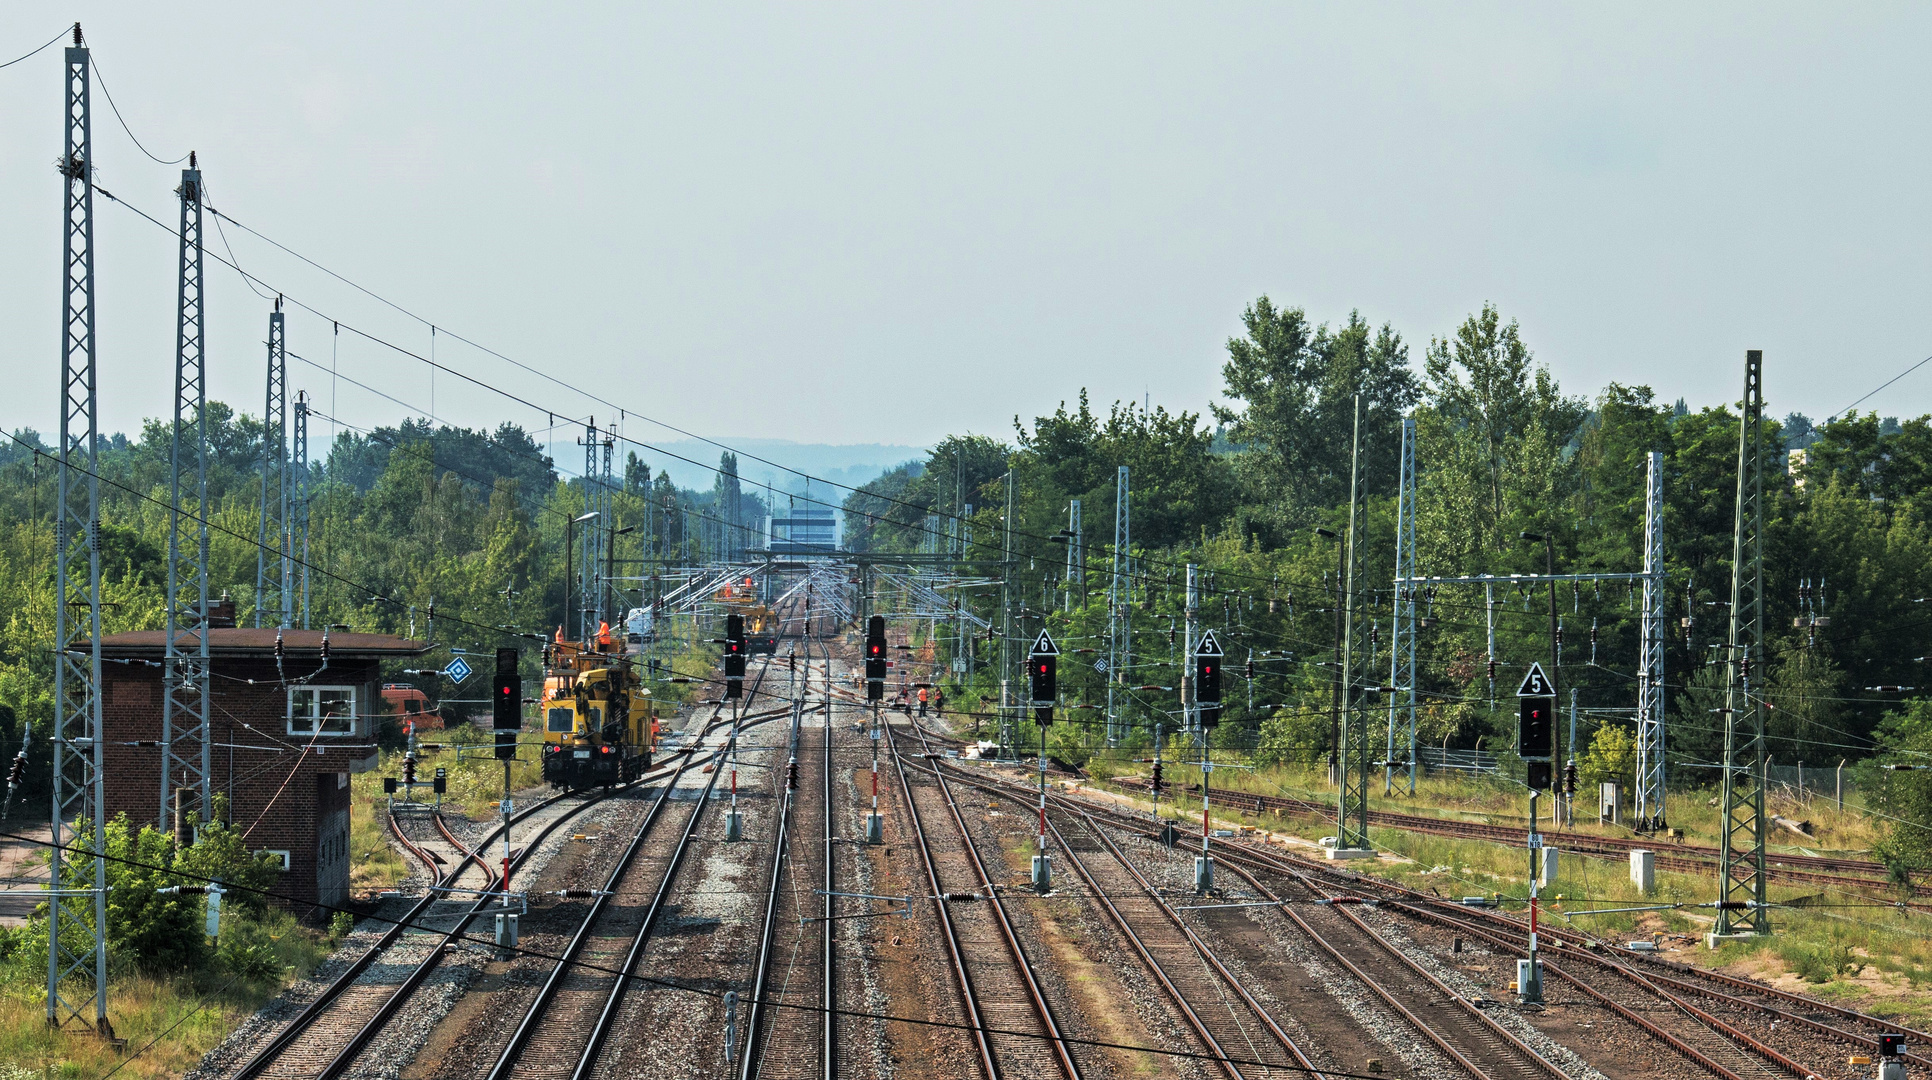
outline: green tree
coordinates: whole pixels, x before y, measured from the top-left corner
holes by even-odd
[[[1313,512],[1346,500],[1350,482],[1356,395],[1362,398],[1361,475],[1365,494],[1384,495],[1394,493],[1400,420],[1418,400],[1419,388],[1409,365],[1407,345],[1388,323],[1374,331],[1359,312],[1352,312],[1340,327],[1311,326],[1302,308],[1279,308],[1264,294],[1242,313],[1247,336],[1229,339],[1222,374],[1230,406],[1213,408],[1231,441],[1242,449],[1241,468],[1253,494],[1243,526],[1275,545],[1284,531],[1311,523]]]
[[[1598,729],[1588,749],[1578,760],[1579,781],[1586,789],[1605,782],[1629,783],[1634,780],[1637,752],[1635,736],[1627,729],[1617,725],[1606,725]]]

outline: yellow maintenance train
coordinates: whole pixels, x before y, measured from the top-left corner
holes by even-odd
[[[601,786],[606,788],[639,778],[649,767],[658,732],[651,695],[625,658],[604,642],[589,643],[609,651],[559,639],[546,649],[546,673],[541,710],[543,725],[542,775],[552,787],[574,790]]]

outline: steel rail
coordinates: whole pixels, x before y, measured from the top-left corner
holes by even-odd
[[[1736,1044],[1735,1048],[1755,1054],[1803,1079],[1824,1074],[1803,1066],[1730,1024],[1651,983],[1628,969],[1580,951],[1580,957],[1628,978],[1640,988],[1656,995],[1672,1006],[1685,1012],[1714,1032]],[[1736,1073],[1632,1010],[1606,996],[1582,978],[1566,970],[1546,954],[1543,958],[1544,971],[1581,990],[1588,996],[1649,1031],[1701,1065],[1726,1077],[1738,1077]],[[1514,950],[1523,944],[1487,927],[1451,919],[1397,902],[1384,901],[1383,906],[1418,919],[1461,930],[1502,948]],[[1565,962],[1571,957],[1566,951]]]
[[[823,901],[821,932],[822,1001],[820,1071],[822,1080],[837,1080],[836,951],[836,926],[832,920],[835,904],[835,836],[833,806],[833,768],[832,749],[833,715],[828,708],[823,725],[822,797]],[[828,680],[831,663],[828,652]]]
[[[395,944],[440,897],[436,891],[431,890],[387,929],[382,936],[354,961],[272,1039],[237,1070],[232,1080],[252,1080],[274,1063],[373,963],[376,958]],[[511,819],[514,824],[570,796],[567,792],[552,796],[520,812]],[[438,887],[447,887],[453,883],[470,861],[478,861],[473,853],[435,881]],[[483,845],[501,834],[503,826],[499,823],[486,838]],[[602,796],[596,796],[582,804],[588,806]]]
[[[581,920],[579,926],[529,1006],[488,1075],[489,1080],[505,1080],[511,1074],[575,963],[609,904],[619,882],[645,844],[683,773],[698,761],[692,755],[664,787]],[[698,823],[724,770],[714,768],[677,842],[646,915],[636,933],[620,975],[616,979],[590,1035],[601,1045],[608,1019],[614,1016],[629,980],[630,968],[651,934]],[[746,706],[754,699],[769,667],[764,665],[745,700]],[[735,751],[735,739],[709,757],[715,763]],[[586,1075],[591,1062],[590,1053],[581,1054],[575,1075]],[[742,726],[743,713],[733,717],[733,726]],[[716,721],[725,698],[712,714]]]
[[[404,834],[392,810],[388,810],[385,815],[392,834],[403,847],[423,863],[428,870],[432,880],[438,880],[443,872],[441,866],[434,857]]]
[[[1100,841],[1120,865],[1131,874],[1145,894],[1156,903],[1170,923],[1185,936],[1199,956],[1211,966],[1226,986],[1234,991],[1242,1001],[1267,1028],[1277,1041],[1301,1067],[1316,1077],[1325,1076],[1281,1027],[1262,1004],[1253,997],[1215,952],[1182,918],[1106,833],[1083,815],[1090,834]],[[1049,819],[1049,826],[1074,865],[1112,913],[1115,909],[1111,899],[1102,894],[1080,860]],[[1138,949],[1145,952],[1136,935],[1129,931]],[[1169,981],[1163,971],[1159,976],[1165,985]],[[1116,918],[1126,930],[1124,921],[1117,912]]]
[[[1894,888],[1884,877],[1887,868],[1872,861],[1818,856],[1767,854],[1767,872],[1774,877],[1792,881],[1856,888]],[[1545,834],[1561,838],[1565,847],[1581,854],[1594,854],[1613,858],[1637,849],[1653,851],[1660,868],[1702,873],[1714,869],[1718,857],[1716,848],[1678,844],[1658,844],[1635,838],[1594,835],[1558,829]],[[1369,815],[1370,823],[1428,834],[1520,844],[1524,827],[1452,820],[1396,811],[1373,810]],[[1216,803],[1253,812],[1269,812],[1308,817],[1325,817],[1333,813],[1330,806],[1297,798],[1236,791],[1214,792]],[[1911,887],[1914,895],[1932,895],[1932,886],[1914,883]],[[1198,794],[1198,784],[1190,788]]]
[[[1601,956],[1580,949],[1573,955],[1623,974],[1737,1046],[1803,1077],[1815,1074],[1734,1027]],[[1606,996],[1587,982],[1551,965],[1545,957],[1545,969],[1658,1039],[1696,1064],[1727,1080],[1747,1079],[1631,1008]],[[1217,841],[1231,869],[1271,901],[1280,899],[1243,868],[1250,865],[1292,877],[1318,892],[1295,857]],[[1473,933],[1506,948],[1520,948],[1522,941],[1509,941],[1467,920],[1474,917],[1489,920],[1519,934],[1523,930],[1514,920],[1488,911],[1458,909],[1451,915],[1384,900],[1382,905],[1424,921]],[[1396,884],[1310,863],[1304,869],[1339,878],[1351,886],[1367,885],[1418,899],[1428,899],[1423,894]],[[1848,1037],[1874,1047],[1877,1041],[1757,1004],[1758,1009],[1826,1033]],[[1154,835],[1143,821],[1106,810],[1091,812],[1081,807],[1083,813],[1108,817],[1111,824],[1147,835]],[[1552,929],[1545,936],[1570,938],[1575,943],[1588,941],[1583,935]],[[1678,980],[1665,979],[1691,992],[1726,998]],[[1299,923],[1301,918],[1283,905],[1283,913]],[[1812,1004],[1808,999],[1785,994],[1798,1003]],[[1350,912],[1337,907],[1338,912],[1361,924]],[[1739,999],[1730,999],[1743,1006],[1752,1005]]]
[[[426,980],[450,944],[462,936],[479,911],[487,905],[487,898],[479,898],[459,920],[424,962],[411,971],[394,994],[384,1001],[375,1014],[349,1041],[331,1065],[316,1080],[333,1080],[347,1070],[357,1056],[394,1016],[412,993]],[[537,851],[542,842],[569,817],[581,812],[584,807],[577,807],[568,815],[563,815],[544,826],[536,836],[527,839],[525,848],[512,863],[513,869],[521,866],[526,858]],[[671,773],[666,792],[675,786],[676,779],[697,762],[695,745],[678,753],[687,759]],[[613,787],[613,792],[643,783],[641,778],[628,785]]]
[[[1216,1062],[1234,1080],[1245,1080],[1244,1074],[1126,917],[1062,833],[1050,816],[1046,825],[1074,871],[1087,886],[1090,896],[1101,905],[1150,973],[1179,1010]],[[1315,1078],[1325,1076],[1201,938],[1185,925],[1158,892],[1104,832],[1090,826],[1089,833],[1100,842],[1188,941],[1199,957],[1211,966],[1227,988],[1232,990],[1300,1067]],[[929,751],[931,744],[922,725],[911,725]],[[928,761],[937,760],[928,752]]]
[[[1491,1075],[1452,1045],[1442,1034],[1411,1011],[1375,979],[1353,962],[1280,898],[1250,879],[1255,886],[1304,932],[1306,936],[1454,1062],[1475,1077],[1483,1078]],[[1461,1008],[1462,1012],[1525,1057],[1533,1065],[1558,1080],[1570,1080],[1567,1074],[1452,989],[1412,958],[1392,946],[1342,906],[1334,909],[1361,930],[1381,951],[1403,965]],[[1004,781],[962,777],[962,782],[992,794],[1024,805],[1038,793]],[[1064,811],[1086,815],[1086,809],[1059,795],[1052,798]],[[1127,818],[1133,828],[1145,835],[1158,835],[1143,822]]]
[[[887,743],[905,798],[916,841],[920,849],[948,951],[983,1069],[990,1080],[1000,1080],[1003,1074],[994,1055],[974,983],[964,958],[964,948],[946,903],[927,832],[913,796],[910,779],[891,728],[887,728]],[[1080,1076],[1028,964],[990,878],[985,873],[965,825],[942,777],[937,784],[960,829],[963,845],[980,871],[981,879],[1008,945],[1009,957],[1028,989],[1033,1009],[1051,1038],[1057,1063],[1069,1080],[1079,1080]]]
[[[777,913],[783,884],[783,868],[788,857],[791,814],[795,794],[787,784],[779,804],[779,815],[758,955],[755,964],[753,988],[739,1073],[741,1080],[753,1080],[757,1076],[759,1057],[754,1052],[765,1017],[765,999],[775,950]],[[802,717],[802,704],[795,704],[793,732],[789,741],[795,758],[799,734],[799,721]],[[572,1080],[587,1080],[582,1076],[574,1076]]]
[[[1710,1031],[1728,1040],[1733,1049],[1749,1052],[1804,1078],[1816,1074],[1758,1039],[1657,985],[1658,981],[1670,983],[1689,993],[1710,996],[1808,1026],[1820,1033],[1846,1037],[1874,1047],[1877,1041],[1800,1016],[1757,1005],[1668,977],[1653,978],[1589,950],[1597,942],[1572,931],[1549,928],[1541,933],[1579,947],[1564,954],[1563,963],[1573,958],[1620,975],[1692,1017]],[[1493,912],[1459,908],[1449,912],[1422,908],[1397,900],[1382,899],[1382,906],[1419,920],[1470,933],[1507,949],[1521,948],[1524,940],[1505,936],[1527,933],[1517,921]],[[1739,1075],[1641,1014],[1612,999],[1587,982],[1544,957],[1544,969],[1655,1036],[1701,1066],[1730,1079]],[[1312,862],[1305,869],[1295,857],[1225,844],[1221,849],[1240,861],[1294,877],[1313,888],[1306,871],[1318,871],[1339,878],[1352,887],[1368,886],[1418,900],[1428,899],[1415,890],[1361,875],[1345,874]],[[1793,1001],[1811,1005],[1810,1000],[1790,995]]]
[[[406,931],[422,928],[416,924],[442,896],[432,889],[388,928],[380,938],[363,953],[234,1074],[232,1080],[253,1080],[274,1064],[350,988],[381,954],[393,947]],[[364,1024],[351,1041],[358,1050],[395,1011],[440,959],[443,951],[440,947],[431,952],[377,1010],[377,1019]],[[449,888],[470,862],[476,862],[486,875],[485,889],[499,877],[477,854],[502,835],[504,824],[498,823],[486,834],[475,849],[435,883],[438,888]],[[544,828],[540,837],[616,792],[663,776],[670,768],[668,760],[663,767],[632,782],[609,791],[592,793]],[[543,799],[514,814],[509,823],[515,825],[560,802],[580,795],[566,790]],[[350,1062],[344,1049],[320,1076],[333,1076]],[[519,866],[537,845],[528,842],[512,866]],[[670,754],[670,758],[688,757],[697,749],[695,744]],[[445,945],[468,923],[468,916],[445,936]]]

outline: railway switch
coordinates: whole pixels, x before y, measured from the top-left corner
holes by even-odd
[[[1516,960],[1516,992],[1524,1001],[1540,1001],[1542,996],[1542,966],[1540,961],[1521,958]]]
[[[1031,879],[1032,885],[1036,892],[1042,895],[1048,894],[1052,888],[1052,873],[1050,859],[1045,853],[1033,855],[1031,865]]]

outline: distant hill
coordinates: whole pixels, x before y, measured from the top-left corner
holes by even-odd
[[[719,437],[718,441],[738,452],[740,477],[746,488],[770,486],[779,491],[804,491],[805,480],[785,469],[795,469],[832,483],[858,487],[892,467],[910,460],[923,460],[927,452],[924,447],[882,444],[822,444],[760,438]],[[712,444],[687,439],[673,442],[649,440],[664,452],[636,451],[655,473],[667,472],[674,483],[683,488],[711,489],[721,450]],[[846,493],[812,484],[814,498],[829,496],[827,502],[842,502]],[[777,468],[755,459],[763,458],[784,468]]]

